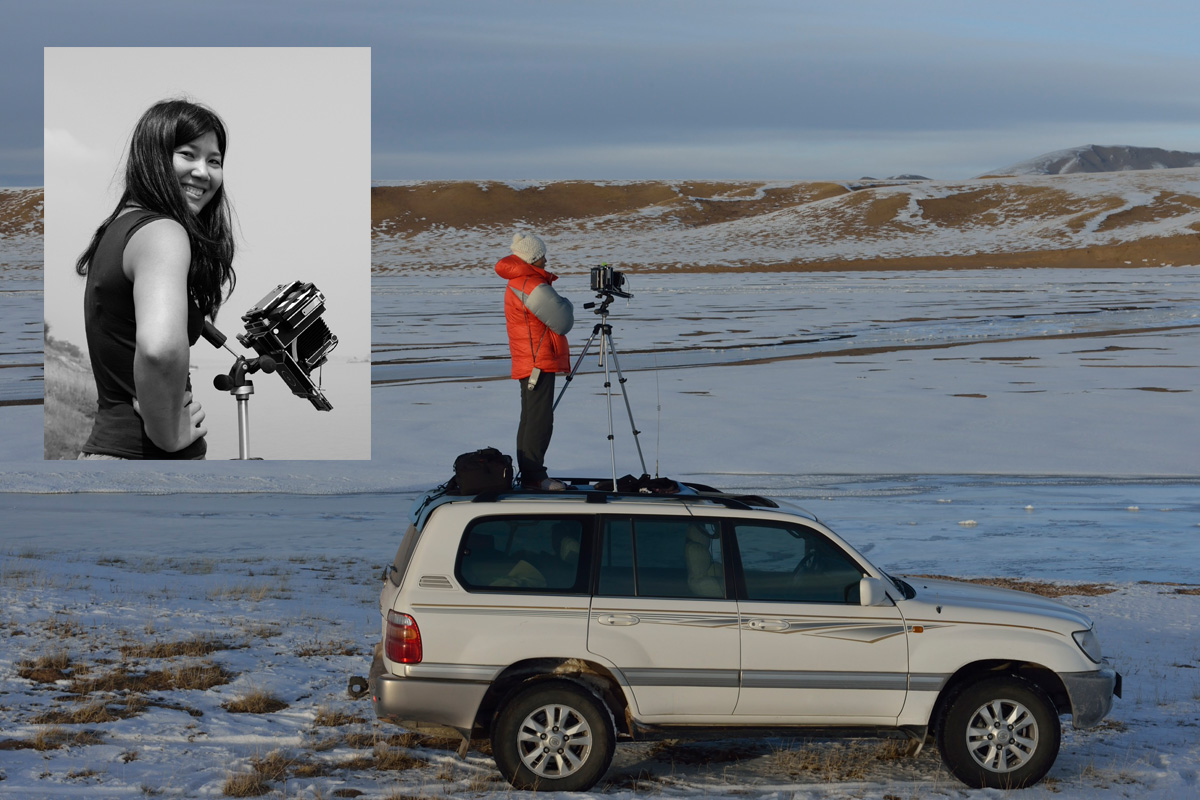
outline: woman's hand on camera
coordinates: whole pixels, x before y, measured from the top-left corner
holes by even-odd
[[[155,445],[166,452],[174,452],[184,449],[197,440],[207,435],[207,428],[203,425],[206,415],[200,403],[193,398],[192,392],[188,391],[183,394],[183,404],[178,414],[172,415],[172,424],[162,431],[152,430],[152,426],[146,425],[146,434]],[[133,398],[133,409],[147,422],[138,400]]]

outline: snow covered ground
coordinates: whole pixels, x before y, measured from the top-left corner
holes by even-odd
[[[889,571],[1102,585],[1111,592],[1064,597],[1093,616],[1108,653],[1126,676],[1126,690],[1104,727],[1068,733],[1049,780],[1019,796],[1193,798],[1200,773],[1200,491],[1200,440],[1194,410],[1200,372],[1200,267],[1101,272],[1032,270],[905,274],[630,276],[635,299],[612,305],[614,334],[649,471],[797,499]],[[368,704],[345,697],[346,678],[365,674],[378,633],[377,580],[395,550],[414,493],[447,478],[455,455],[490,444],[511,452],[518,398],[506,372],[497,282],[484,272],[446,272],[375,280],[372,461],[138,464],[41,463],[40,411],[28,406],[0,407],[0,478],[0,797],[217,797],[256,768],[275,797],[510,797],[486,754],[454,755],[374,722]],[[599,796],[806,798],[1001,797],[1001,792],[967,791],[944,771],[931,747],[916,758],[890,758],[878,742],[805,744],[815,767],[779,739],[624,748]],[[605,392],[590,358],[560,406],[548,462],[559,475],[606,475],[611,469]],[[620,394],[613,403],[617,471],[640,471]],[[577,305],[576,353],[596,320],[584,310],[586,275],[567,275],[559,286]],[[265,696],[287,706],[262,713],[238,713],[236,701]]]
[[[377,576],[395,548],[411,492],[367,492],[359,494],[3,494],[0,499],[8,544],[0,558],[0,637],[0,797],[220,797],[235,779],[258,772],[276,797],[508,797],[487,754],[473,750],[465,760],[374,721],[367,700],[351,701],[344,692],[347,677],[365,674],[378,629]],[[1094,616],[1107,653],[1125,674],[1125,695],[1100,729],[1066,732],[1062,752],[1048,779],[1022,798],[1192,798],[1200,750],[1193,734],[1200,712],[1200,483],[1194,480],[1028,478],[725,476],[727,483],[791,497],[827,519],[878,563],[896,571],[1103,585],[1104,594],[1070,594],[1062,599]],[[896,758],[886,742],[799,742],[783,737],[693,744],[621,746],[607,785],[590,796],[756,798],[1001,797],[1000,791],[968,791],[945,772],[931,747],[916,758]],[[132,679],[185,681],[188,674],[208,675],[204,684],[171,690],[139,689]],[[258,695],[285,706],[267,713],[236,713],[234,703]],[[25,678],[37,664],[56,665],[61,672]]]

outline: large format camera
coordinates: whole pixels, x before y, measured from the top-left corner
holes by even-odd
[[[591,290],[600,294],[613,295],[631,299],[632,294],[622,288],[625,284],[625,274],[605,264],[599,266],[591,268]]]
[[[241,344],[275,360],[277,371],[295,395],[308,399],[317,410],[331,411],[332,406],[310,374],[325,363],[328,355],[337,345],[337,340],[321,316],[325,309],[325,297],[312,283],[295,282],[279,285],[242,316],[247,332],[237,337]]]

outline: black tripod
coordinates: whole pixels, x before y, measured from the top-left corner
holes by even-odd
[[[640,432],[635,425],[630,403],[625,387],[626,380],[621,371],[615,346],[612,339],[612,327],[608,322],[608,308],[614,299],[614,295],[607,292],[601,292],[596,296],[604,298],[597,309],[595,303],[585,303],[584,309],[595,309],[593,313],[599,315],[601,321],[595,325],[592,331],[554,403],[552,410],[555,410],[596,339],[600,338],[599,351],[599,365],[604,368],[608,418],[608,436],[612,466],[613,491],[615,491],[617,482],[613,425],[611,381],[609,366],[610,356],[617,375],[642,469],[643,476],[648,474],[638,436]]]
[[[275,359],[266,355],[250,359],[238,354],[226,345],[226,337],[211,322],[205,321],[203,334],[204,338],[217,348],[223,347],[235,356],[235,362],[228,374],[218,374],[213,381],[215,388],[222,391],[227,391],[237,399],[239,434],[239,460],[251,460],[249,453],[249,398],[254,392],[253,383],[248,376],[260,370],[268,374],[274,372],[277,366]]]

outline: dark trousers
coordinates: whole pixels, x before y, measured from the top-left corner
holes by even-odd
[[[523,484],[540,482],[548,476],[544,461],[553,430],[553,410],[555,373],[542,373],[534,389],[528,389],[528,378],[518,381],[521,393],[521,413],[517,436],[517,461]]]

